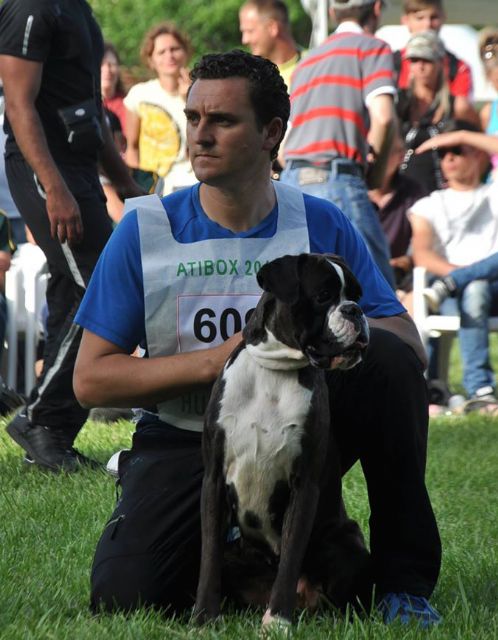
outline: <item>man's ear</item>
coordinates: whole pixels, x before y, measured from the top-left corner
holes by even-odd
[[[271,151],[275,146],[281,142],[283,129],[283,123],[281,117],[274,117],[264,128],[266,132],[266,136],[263,142],[263,150],[267,151]]]
[[[374,4],[373,12],[374,12],[375,17],[379,19],[381,16],[384,7],[383,0],[376,0]]]
[[[276,39],[279,33],[280,29],[280,25],[278,21],[274,19],[269,19],[268,24],[268,31],[272,38]]]
[[[285,255],[266,264],[258,271],[257,276],[258,283],[263,290],[273,294],[279,300],[287,304],[293,304],[298,301],[299,295],[298,260],[299,256]]]

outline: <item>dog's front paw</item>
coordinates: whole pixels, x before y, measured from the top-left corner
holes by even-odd
[[[270,609],[268,608],[263,616],[261,634],[262,638],[270,637],[270,631],[275,630],[282,633],[284,637],[288,637],[290,634],[291,624],[290,620],[278,615],[272,614]]]
[[[201,626],[206,624],[214,620],[219,616],[219,612],[212,611],[205,607],[199,607],[195,605],[192,616],[192,620],[196,625]]]

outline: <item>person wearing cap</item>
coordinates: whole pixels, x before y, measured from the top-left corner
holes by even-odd
[[[490,317],[498,313],[498,285],[496,279],[496,261],[498,250],[498,182],[483,184],[481,178],[482,155],[489,162],[489,155],[498,151],[498,142],[495,137],[480,132],[478,127],[463,121],[455,121],[449,125],[443,133],[424,143],[417,152],[423,153],[429,145],[441,156],[441,165],[447,181],[447,188],[435,192],[413,204],[410,210],[414,264],[425,267],[437,280],[423,292],[431,311],[460,316],[460,329],[458,335],[463,368],[463,385],[469,399],[463,408],[465,412],[477,410],[488,415],[498,416],[498,402],[495,373],[491,365],[488,322]],[[429,375],[436,373],[430,365]]]
[[[331,13],[339,24],[336,32],[314,49],[297,66],[291,81],[291,127],[284,145],[285,168],[280,179],[298,187],[306,193],[328,199],[340,207],[363,237],[383,275],[390,284],[394,285],[393,273],[389,261],[389,247],[376,213],[368,198],[367,182],[370,189],[379,186],[382,181],[390,149],[395,119],[393,100],[396,90],[393,80],[392,52],[387,44],[372,35],[377,28],[383,4],[381,0],[332,0]]]
[[[409,88],[399,90],[396,109],[401,125],[401,130],[405,140],[406,153],[401,166],[401,172],[414,179],[430,192],[445,187],[445,180],[441,171],[440,160],[436,152],[431,149],[422,154],[415,154],[414,150],[425,141],[441,132],[451,119],[456,119],[479,123],[478,114],[465,96],[452,96],[444,71],[445,45],[435,31],[428,30],[413,35],[407,43],[406,54],[411,64],[412,76]]]
[[[442,0],[403,0],[403,14],[401,18],[401,23],[406,26],[411,35],[429,30],[439,32],[445,21],[446,16]],[[443,60],[444,72],[449,84],[450,93],[455,96],[461,96],[472,99],[472,73],[469,65],[457,57],[451,52],[445,49]],[[409,87],[411,75],[410,61],[406,54],[406,49],[394,52],[394,60],[398,87],[403,90]]]

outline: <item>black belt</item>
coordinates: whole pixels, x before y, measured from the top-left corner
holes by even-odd
[[[335,164],[337,174],[347,174],[364,178],[364,172],[362,167],[358,164],[342,161],[338,159],[334,159],[324,162],[313,162],[305,160],[292,160],[289,162],[290,168],[311,168],[320,169],[328,171],[332,169],[333,164]]]

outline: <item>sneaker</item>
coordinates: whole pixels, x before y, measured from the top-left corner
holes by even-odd
[[[75,459],[76,464],[91,469],[103,469],[103,465],[99,462],[88,457],[83,454],[78,450],[73,447],[70,448],[71,454]],[[22,461],[27,465],[35,465],[37,464],[34,459],[29,456],[27,453]],[[68,470],[65,468],[66,472]]]
[[[62,429],[50,428],[46,426],[31,424],[25,413],[19,412],[7,426],[7,432],[13,440],[23,448],[26,452],[25,460],[27,464],[34,464],[53,471],[61,471],[72,472],[77,470],[82,465],[93,467],[100,466],[98,463],[85,456],[72,447],[73,435]]]
[[[24,397],[6,385],[0,378],[0,415],[4,416],[14,411],[20,407],[24,406],[26,401]]]
[[[496,415],[498,411],[498,400],[495,395],[495,391],[492,386],[488,386],[478,389],[474,395],[464,404],[464,412],[467,413],[474,411],[478,411],[484,414]]]
[[[442,620],[440,614],[433,608],[425,597],[412,595],[405,593],[387,593],[383,597],[378,606],[379,609],[382,614],[384,623],[389,624],[398,620],[403,624],[409,624],[412,620],[417,621],[420,627],[427,628],[439,624]]]
[[[115,478],[119,478],[119,467],[120,459],[122,460],[128,453],[131,450],[127,449],[123,449],[114,453],[108,461],[105,468],[108,473]]]
[[[423,291],[423,295],[431,312],[435,313],[439,312],[439,308],[442,303],[451,293],[446,283],[440,279],[436,279],[431,286],[424,289]]]

